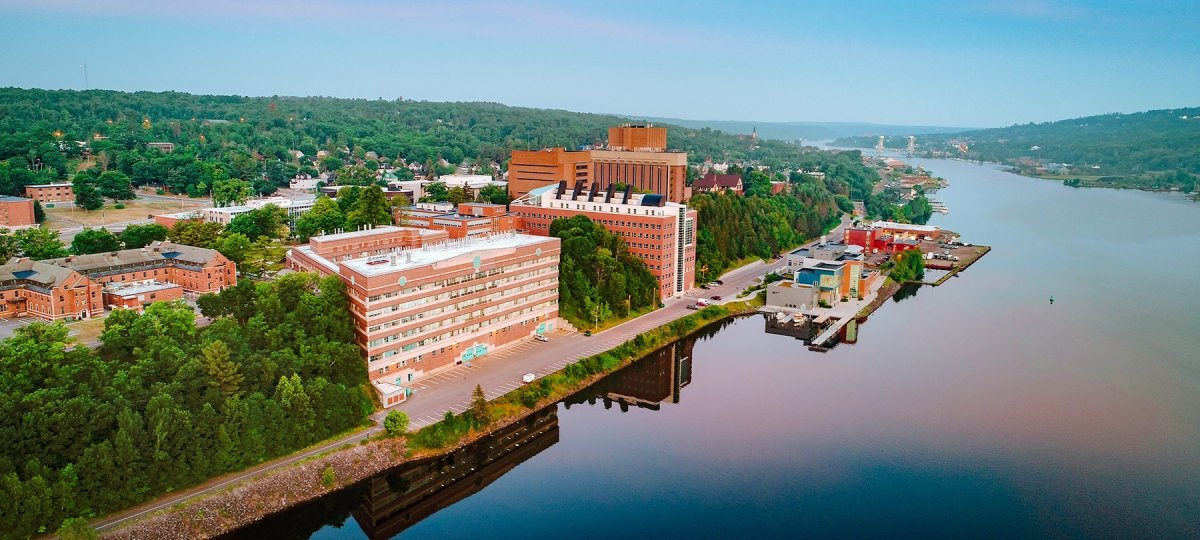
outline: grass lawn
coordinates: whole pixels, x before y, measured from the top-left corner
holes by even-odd
[[[203,208],[209,205],[203,203],[184,200],[182,202],[176,201],[143,200],[141,201],[124,201],[124,209],[115,209],[113,203],[106,201],[104,208],[93,211],[86,211],[81,208],[65,207],[45,208],[46,218],[45,225],[52,229],[62,229],[83,226],[98,227],[104,224],[110,224],[146,218],[154,214],[178,212]]]
[[[71,334],[75,339],[78,344],[85,345],[96,340],[103,330],[105,322],[104,318],[90,318],[88,319],[74,321],[66,324]]]

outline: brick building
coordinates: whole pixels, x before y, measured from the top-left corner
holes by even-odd
[[[185,292],[195,294],[215,292],[236,284],[236,265],[215,250],[177,244],[170,242],[155,241],[143,248],[84,255],[78,255],[42,261],[47,264],[63,267],[80,273],[101,285],[160,281],[179,285]]]
[[[0,196],[0,226],[12,229],[31,227],[36,225],[34,217],[34,203],[33,199],[8,196]]]
[[[718,174],[710,172],[693,182],[692,189],[694,193],[702,193],[722,191],[727,192],[732,192],[736,194],[742,194],[744,190],[743,180],[740,175]]]
[[[43,204],[64,203],[73,203],[75,198],[73,191],[73,185],[70,183],[51,183],[53,184],[33,185],[25,186],[25,195],[30,198],[38,201]]]
[[[504,233],[514,231],[514,218],[508,214],[507,206],[487,203],[463,203],[458,205],[457,209],[451,205],[438,203],[423,203],[407,208],[397,208],[393,210],[393,216],[396,222],[409,227],[447,231],[451,240],[472,236]]]
[[[937,239],[940,235],[940,230],[937,226],[906,224],[883,221],[877,221],[866,227],[853,227],[845,229],[844,238],[844,243],[861,247],[870,252],[896,253],[910,249],[918,248],[922,240],[931,239]]]
[[[310,244],[288,251],[288,267],[338,276],[347,286],[358,343],[365,350],[369,377],[385,407],[405,401],[413,382],[454,365],[468,363],[502,346],[553,330],[558,324],[558,281],[559,239],[512,233],[445,241],[447,232],[398,227],[383,227],[313,239]],[[443,240],[410,247],[415,241],[438,236]]]
[[[10,318],[30,316],[49,321],[80,318],[85,319],[103,312],[102,286],[80,273],[70,269],[43,262],[21,258],[0,266],[0,318]]]
[[[600,190],[617,183],[633,186],[636,190],[665,196],[670,202],[682,202],[686,197],[687,153],[666,151],[666,128],[627,125],[609,128],[609,144],[607,149],[590,149],[571,151],[559,147],[532,151],[513,150],[508,170],[509,194],[514,199],[527,195],[532,190],[566,181],[573,186],[578,181],[584,181],[584,188],[589,189],[595,184]]]
[[[621,193],[613,189],[599,190],[596,184],[585,190],[581,180],[575,189],[568,190],[565,183],[536,189],[527,196],[510,204],[511,213],[520,219],[519,227],[531,234],[548,236],[550,225],[554,219],[583,215],[623,238],[631,253],[644,261],[648,269],[659,280],[661,298],[680,296],[693,288],[695,277],[695,225],[697,213],[680,204],[666,201],[661,194],[634,194],[628,189]]]

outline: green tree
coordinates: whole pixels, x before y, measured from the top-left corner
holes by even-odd
[[[36,260],[64,257],[69,254],[59,238],[58,232],[44,227],[21,229],[15,233],[16,242],[21,255]]]
[[[87,520],[81,517],[75,517],[64,520],[56,535],[62,540],[95,540],[99,538],[97,531],[90,527]]]
[[[386,415],[384,422],[384,426],[387,433],[391,436],[397,436],[407,433],[409,425],[409,418],[404,412],[393,410]]]
[[[45,211],[40,202],[41,201],[34,200],[34,218],[36,223],[40,224],[44,222],[46,217]]]
[[[374,185],[377,179],[375,170],[359,165],[350,165],[338,169],[337,174],[337,184],[345,186],[350,186],[354,185],[361,186],[365,186]]]
[[[246,258],[254,244],[244,235],[240,233],[230,233],[222,236],[214,242],[213,247],[236,265],[240,266],[245,262]]]
[[[20,248],[18,237],[12,234],[6,229],[0,227],[0,264],[6,264],[13,257],[19,254]]]
[[[86,228],[74,236],[71,246],[71,251],[76,254],[89,254],[118,251],[122,249],[120,240],[105,228],[97,229]]]
[[[201,349],[204,367],[210,378],[209,384],[227,398],[239,394],[241,385],[244,379],[237,364],[230,360],[230,351],[228,345],[223,340],[214,340]]]
[[[275,204],[270,204],[251,210],[234,217],[226,229],[229,233],[239,233],[254,241],[262,237],[266,237],[270,239],[287,237],[290,232],[286,224],[289,219],[287,211]]]
[[[101,195],[115,201],[124,200],[130,200],[135,198],[130,179],[126,174],[118,170],[110,170],[101,174],[97,180],[97,186]]]
[[[471,200],[466,190],[462,187],[453,187],[447,193],[446,200],[455,205],[461,204],[470,200]]]
[[[322,196],[315,201],[312,209],[296,218],[296,235],[302,240],[306,240],[310,237],[329,233],[345,227],[345,216],[334,201],[328,197]]]
[[[327,464],[322,472],[321,481],[322,485],[327,488],[332,488],[336,483],[336,474],[331,464]]]
[[[96,188],[95,181],[89,178],[77,178],[73,185],[76,205],[89,211],[100,209],[103,205],[103,196],[100,191]]]
[[[424,196],[420,199],[424,202],[435,202],[448,200],[449,191],[444,182],[432,182],[423,186]]]
[[[494,204],[508,204],[510,201],[508,193],[506,189],[502,187],[494,185],[487,185],[480,189],[478,198],[480,202],[486,202]]]
[[[472,394],[471,402],[469,406],[469,414],[476,427],[481,429],[487,427],[492,421],[489,405],[481,386],[477,384],[475,389]]]
[[[219,207],[225,206],[238,205],[242,204],[252,196],[254,192],[251,183],[244,180],[234,179],[225,179],[212,182],[212,198],[213,204]]]
[[[119,236],[126,249],[134,249],[144,247],[155,241],[163,241],[167,239],[169,232],[167,228],[159,224],[154,223],[141,225],[135,224],[127,226]]]
[[[369,225],[373,226],[391,224],[391,216],[390,207],[381,188],[377,186],[370,186],[362,189],[357,201],[346,215],[346,228],[355,229],[364,225]]]
[[[224,228],[218,223],[213,223],[197,220],[181,220],[168,231],[168,238],[172,241],[180,244],[211,249]]]

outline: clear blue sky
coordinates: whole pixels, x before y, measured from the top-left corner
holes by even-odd
[[[0,86],[82,89],[81,64],[87,64],[91,88],[253,95],[303,95],[447,101],[494,101],[514,105],[693,119],[777,121],[847,121],[962,126],[995,126],[1096,114],[1200,105],[1200,1],[1081,2],[1068,0],[948,1],[668,1],[542,2],[519,0],[466,2],[209,0],[204,2],[120,0],[90,1],[0,0]]]

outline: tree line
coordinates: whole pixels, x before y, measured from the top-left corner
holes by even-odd
[[[153,303],[143,313],[118,309],[107,316],[99,350],[75,344],[62,324],[32,323],[0,344],[0,470],[0,529],[5,537],[22,538],[56,530],[66,518],[101,515],[294,451],[363,423],[373,406],[363,389],[366,379],[365,366],[353,338],[346,293],[337,277],[319,279],[313,274],[293,274],[271,283],[243,283],[217,294],[200,297],[203,314],[214,319],[208,327],[197,328],[192,308],[177,302]]]

